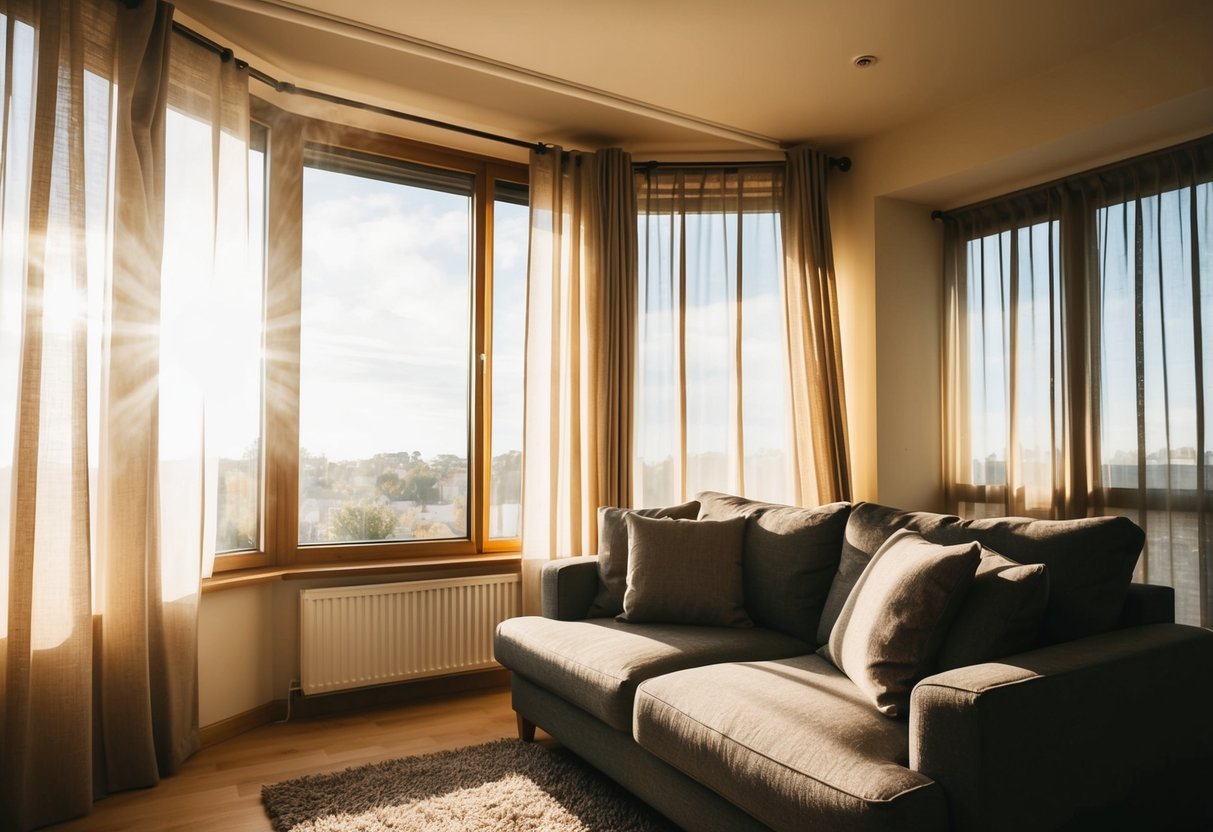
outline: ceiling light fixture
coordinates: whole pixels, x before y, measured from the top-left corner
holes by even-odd
[[[857,68],[864,69],[871,67],[877,62],[877,57],[873,55],[861,55],[853,58],[853,63]]]

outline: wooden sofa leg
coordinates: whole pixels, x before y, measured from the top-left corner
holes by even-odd
[[[518,735],[519,739],[528,743],[533,742],[535,738],[536,726],[534,723],[528,720],[520,714],[516,714]]]

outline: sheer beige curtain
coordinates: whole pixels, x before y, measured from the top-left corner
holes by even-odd
[[[1148,536],[1136,579],[1175,587],[1177,620],[1207,626],[1213,623],[1213,566],[1209,513],[1213,450],[1208,447],[1210,384],[1205,362],[1213,348],[1208,330],[1213,314],[1213,139],[1206,139],[949,214],[946,221],[945,280],[945,487],[951,509],[970,515],[1015,513],[1053,518],[1121,513],[1140,523]]]
[[[639,223],[639,280],[634,488],[636,506],[677,504],[703,490],[719,490],[777,502],[796,502],[796,466],[788,386],[788,343],[785,331],[780,223],[784,183],[782,167],[686,169],[657,167],[637,172]]]
[[[829,219],[827,185],[829,156],[803,145],[788,152],[782,218],[785,278],[784,284],[791,410],[793,422],[794,502],[811,505],[851,499],[851,489],[846,410],[836,284]]]
[[[531,222],[526,323],[522,549],[524,557],[524,609],[538,610],[537,570],[551,558],[595,553],[597,546],[596,510],[599,505],[630,505],[632,422],[631,380],[635,311],[636,215],[630,156],[616,149],[587,153],[564,153],[554,148],[532,153],[530,181]]]
[[[196,749],[196,609],[205,551],[205,424],[199,380],[208,352],[198,340],[223,336],[187,286],[209,270],[181,272],[171,254],[186,220],[164,207],[185,165],[204,171],[211,222],[188,232],[208,235],[211,263],[223,263],[215,238],[219,174],[200,156],[170,145],[169,75],[179,76],[190,63],[170,65],[171,7],[146,1],[135,10],[109,0],[70,3],[0,3],[5,31],[3,132],[0,136],[0,596],[0,811],[5,828],[27,829],[88,812],[93,800],[111,791],[152,785]],[[210,89],[220,89],[217,57],[209,55],[212,82]],[[199,192],[179,191],[175,197],[194,200]],[[217,131],[207,124],[208,149]],[[205,319],[183,329],[190,316]]]

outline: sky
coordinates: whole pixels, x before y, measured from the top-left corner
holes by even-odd
[[[300,443],[308,452],[335,460],[367,458],[377,453],[418,450],[426,459],[446,452],[466,457],[468,442],[468,405],[471,269],[471,197],[308,167],[304,177],[303,282],[301,342]],[[504,275],[524,274],[526,258],[526,209],[506,205],[504,222],[497,224],[496,266]],[[505,359],[513,351],[500,340],[521,327],[521,302],[503,302],[495,336]],[[504,410],[517,411],[517,426],[503,412],[500,433],[521,435],[521,409],[513,406],[518,395],[511,384],[497,386]]]

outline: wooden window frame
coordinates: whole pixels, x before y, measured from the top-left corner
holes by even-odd
[[[491,475],[493,211],[496,181],[528,185],[527,166],[292,114],[253,97],[249,105],[253,120],[268,127],[266,238],[261,548],[255,551],[217,555],[214,573],[273,567],[283,569],[440,559],[459,559],[519,552],[520,538],[489,539],[489,480]],[[330,147],[470,174],[476,179],[472,199],[472,280],[470,323],[468,443],[469,450],[467,536],[460,539],[299,545],[298,538],[299,484],[299,369],[302,290],[303,154],[308,145]]]

